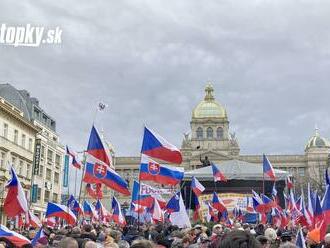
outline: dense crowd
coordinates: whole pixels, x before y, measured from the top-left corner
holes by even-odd
[[[182,229],[169,224],[150,224],[138,226],[136,225],[130,225],[122,228],[117,226],[108,226],[97,224],[85,224],[80,226],[57,228],[51,229],[45,226],[43,229],[46,235],[44,238],[39,239],[35,247],[84,248],[95,248],[99,247],[114,248],[173,248],[192,248],[196,247],[205,248],[236,248],[260,247],[264,248],[268,247],[273,248],[281,247],[286,248],[296,247],[296,229],[283,229],[275,228],[269,225],[257,224],[259,225],[244,224],[237,222],[230,227],[220,224],[216,224],[207,226],[201,225],[196,225],[192,228]],[[310,231],[303,228],[302,230],[305,237],[307,247],[330,247],[330,233],[326,235],[324,240],[320,242],[320,233],[318,229]],[[37,230],[22,230],[20,233],[32,240],[36,234]],[[16,247],[7,240],[1,237],[0,242],[0,248],[7,247]],[[23,247],[32,247],[30,244]]]

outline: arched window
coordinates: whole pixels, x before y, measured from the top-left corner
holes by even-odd
[[[208,127],[207,130],[207,137],[208,139],[213,138],[213,129],[210,127]]]
[[[223,128],[222,127],[218,127],[217,130],[217,139],[223,139]]]
[[[196,135],[197,139],[202,139],[203,137],[203,129],[200,127],[198,127],[196,131]]]

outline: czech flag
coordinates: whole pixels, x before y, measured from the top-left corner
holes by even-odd
[[[175,185],[179,184],[183,178],[184,176],[184,168],[176,167],[161,165],[158,163],[154,161],[147,156],[143,154],[141,156],[140,172],[139,177],[140,180],[149,181],[153,181],[160,184]]]
[[[97,130],[93,124],[90,135],[87,149],[87,153],[92,156],[99,161],[100,161],[109,166],[112,167],[111,161],[111,157],[109,151],[109,150],[102,140]]]
[[[89,160],[86,164],[85,172],[84,176],[83,181],[87,183],[96,183],[94,184],[102,183],[106,185],[107,187],[112,188],[112,189],[125,195],[130,195],[127,182],[118,174],[113,170],[105,165],[96,163],[90,163]]]
[[[193,176],[191,184],[191,187],[193,191],[196,195],[196,196],[200,196],[201,194],[205,189],[205,187],[197,180],[195,176]]]
[[[27,213],[28,211],[28,206],[25,194],[20,182],[12,165],[11,167],[11,178],[8,182],[6,186],[8,190],[6,198],[4,202],[4,206],[3,206],[5,214],[9,217],[14,217],[22,213]]]
[[[121,206],[119,202],[118,201],[115,196],[113,196],[112,203],[112,208],[113,212],[112,214],[112,218],[114,221],[116,223],[122,226],[126,225],[126,221],[122,213]]]
[[[83,211],[85,216],[90,216],[92,218],[97,219],[97,217],[98,217],[95,209],[93,205],[91,205],[88,201],[84,200],[83,205]]]
[[[198,197],[194,192],[193,194],[193,200],[195,207],[193,216],[193,220],[196,221],[199,219],[199,215],[200,205],[198,198]]]
[[[37,243],[44,244],[42,245],[46,245],[48,244],[48,240],[46,235],[45,234],[43,230],[43,228],[40,228],[39,230],[34,237],[31,242],[31,243],[33,247],[37,245]]]
[[[20,234],[16,232],[10,230],[6,227],[2,225],[0,225],[0,238],[2,238],[6,239],[11,242],[16,246],[18,247],[22,247],[23,246],[31,243],[27,238]]]
[[[316,201],[313,193],[310,188],[310,184],[308,182],[308,186],[307,197],[308,195],[307,202],[307,214],[308,214],[311,221],[313,228],[314,226],[314,213],[315,205]]]
[[[295,244],[297,248],[306,248],[306,244],[304,236],[301,227],[297,233],[296,239],[296,243]]]
[[[146,127],[144,129],[143,141],[142,146],[141,153],[144,154],[148,155],[148,156],[166,161],[170,163],[181,164],[182,162],[182,156],[180,151],[178,148],[171,144],[158,134],[151,130]]]
[[[316,228],[319,228],[321,225],[324,219],[324,216],[320,202],[319,196],[317,194],[316,197],[314,215],[314,223]]]
[[[224,175],[213,162],[212,164],[212,169],[214,180],[214,182],[221,181],[225,181],[226,183],[227,179]]]
[[[216,192],[213,192],[213,196],[212,203],[213,208],[217,209],[220,213],[222,213],[227,210],[222,200],[220,199],[222,198],[219,198]]]
[[[68,224],[72,225],[76,223],[76,217],[75,215],[67,206],[54,203],[50,202],[48,202],[45,218],[53,217],[57,217],[65,220]]]
[[[83,168],[82,167],[81,161],[80,163],[76,158],[77,157],[76,153],[70,150],[68,146],[66,146],[66,150],[67,154],[68,155],[72,157],[72,163],[71,163],[75,168],[79,169]]]
[[[263,173],[267,175],[273,180],[275,181],[276,179],[274,170],[270,162],[266,156],[267,155],[263,155]]]
[[[39,218],[30,211],[27,213],[29,214],[29,218],[28,218],[29,220],[28,225],[33,227],[35,228],[39,228],[43,225],[42,224]]]
[[[143,206],[150,208],[153,206],[154,202],[154,198],[150,195],[141,195],[140,192],[140,184],[136,181],[135,180],[133,184],[132,197],[132,203],[137,204],[138,207]]]
[[[324,199],[323,202],[322,207],[324,218],[324,222],[323,224],[326,228],[330,223],[330,190],[327,190],[325,193],[325,195],[323,199]]]
[[[215,213],[215,209],[209,204],[211,203],[206,204],[208,205],[208,209],[207,220],[208,222],[212,221],[213,222],[218,222],[218,215]]]
[[[166,206],[166,209],[168,213],[176,212],[180,211],[180,206],[179,202],[180,198],[180,192],[178,192],[173,196],[171,197]]]

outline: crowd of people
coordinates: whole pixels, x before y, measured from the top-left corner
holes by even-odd
[[[274,248],[280,247],[287,248],[296,247],[296,238],[297,228],[285,229],[276,228],[270,225],[258,224],[255,225],[236,222],[231,226],[207,223],[207,226],[202,224],[197,224],[191,228],[181,228],[165,223],[156,224],[130,225],[123,227],[98,224],[86,224],[79,226],[66,226],[62,228],[51,228],[44,226],[43,229],[45,236],[37,241],[34,247],[42,248],[47,247],[70,248],[96,248],[100,247],[111,248],[192,248],[198,247],[203,248],[252,248],[256,247],[265,248],[269,247]],[[320,231],[316,229],[309,231],[306,229],[302,228],[306,246],[312,248],[324,247],[325,248],[330,247],[330,233],[326,235],[323,241],[320,240]],[[19,231],[21,234],[32,240],[38,230],[31,229]],[[4,238],[0,238],[0,248],[16,246]],[[32,245],[26,245],[22,247],[32,247]]]

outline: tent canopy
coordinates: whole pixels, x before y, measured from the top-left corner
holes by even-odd
[[[224,161],[216,165],[221,172],[225,175],[228,180],[236,179],[237,180],[263,180],[263,169],[262,164],[255,164],[243,161],[237,160],[227,160],[229,161]],[[213,179],[212,166],[209,166],[185,172],[184,180],[191,180],[192,176],[195,176],[199,180],[204,181]],[[274,169],[276,178],[276,180],[285,180],[290,174],[284,170]],[[265,174],[265,180],[269,181],[273,180],[266,175]]]

